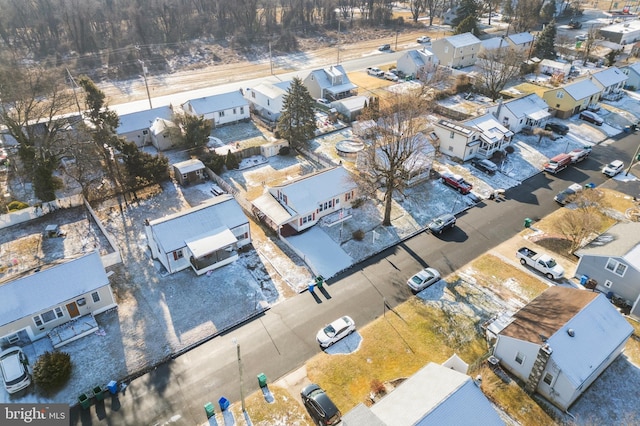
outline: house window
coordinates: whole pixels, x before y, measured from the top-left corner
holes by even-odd
[[[96,291],[97,292],[93,292],[91,295],[93,302],[96,303],[100,301],[100,296],[98,292]]]
[[[173,252],[173,256],[176,261],[184,257],[184,254],[182,250],[177,250]]]
[[[607,288],[611,288],[612,284],[613,284],[612,281],[608,280],[605,280],[604,284],[602,285]]]
[[[240,107],[240,114],[242,114],[243,116],[244,112],[244,107]]]
[[[552,374],[548,373],[546,373],[543,379],[544,383],[545,383],[551,386],[553,382],[554,377]]]
[[[52,310],[44,312],[40,315],[42,319],[43,322],[46,323],[50,322],[56,319],[56,316],[53,310]]]
[[[225,116],[225,115],[224,111],[219,111],[219,118],[221,118]]]
[[[455,136],[455,133],[454,132],[450,132],[450,137],[452,140]]]
[[[353,191],[346,193],[345,196],[345,201],[348,201],[352,199],[353,197]]]
[[[607,263],[606,265],[606,269],[612,272],[621,277],[623,277],[626,271],[627,267],[628,266],[614,259],[610,258]]]
[[[252,91],[251,94],[252,98],[256,99],[254,98],[256,98],[255,92]]]
[[[564,93],[562,91],[558,91],[556,94],[556,97],[560,99],[562,99],[564,97]]]
[[[338,205],[340,201],[339,198],[336,198],[334,201],[334,205],[336,206]]]
[[[236,108],[233,108],[233,113],[235,116],[236,112]]]
[[[148,135],[148,130],[143,130],[142,134],[143,132],[143,135]]]
[[[452,152],[453,150],[453,146],[449,146],[448,149],[448,150]]]
[[[267,99],[267,105],[270,106],[270,101],[271,100]]]
[[[517,352],[516,357],[515,355],[515,360],[518,364],[522,365],[525,359],[525,355],[520,352]]]
[[[320,212],[324,210],[322,202],[319,206],[319,210]]]
[[[57,318],[61,318],[65,315],[60,307],[56,307],[55,309],[55,313]]]
[[[38,328],[43,326],[43,323],[40,317],[39,316],[35,316],[33,318],[34,322]]]

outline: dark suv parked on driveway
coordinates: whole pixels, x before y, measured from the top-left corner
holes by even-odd
[[[545,130],[550,130],[558,134],[562,135],[566,135],[569,131],[569,127],[563,124],[558,123],[554,122],[550,122],[545,125]]]
[[[497,169],[498,169],[496,164],[491,161],[487,159],[474,159],[471,164],[479,170],[487,174],[492,175],[496,173]]]

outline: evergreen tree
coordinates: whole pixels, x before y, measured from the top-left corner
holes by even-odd
[[[239,168],[239,163],[237,157],[229,150],[226,157],[225,164],[227,170],[234,170]]]
[[[289,89],[283,100],[283,110],[277,125],[277,130],[283,138],[289,141],[291,148],[296,149],[304,145],[315,136],[317,125],[315,117],[315,101],[311,96],[300,78],[295,77],[293,80]]]
[[[556,23],[553,19],[540,33],[535,43],[534,50],[534,56],[535,56],[541,59],[556,59],[555,43],[556,31]]]
[[[552,2],[546,2],[543,6],[541,11],[540,16],[544,23],[545,22],[550,22],[554,17],[556,13],[556,5],[555,1],[550,1]]]
[[[474,35],[478,35],[479,31],[477,25],[477,18],[474,16],[469,16],[463,20],[455,29],[455,34],[459,34],[470,33]]]
[[[480,13],[481,5],[477,0],[461,0],[461,1],[456,11],[456,16],[453,21],[453,25],[457,27],[459,25],[466,19],[469,17],[473,17],[476,22]]]
[[[203,146],[206,144],[208,136],[210,135],[212,126],[211,122],[201,117],[197,117],[189,114],[185,114],[177,117],[178,124],[184,129],[184,142],[187,147],[198,147]]]

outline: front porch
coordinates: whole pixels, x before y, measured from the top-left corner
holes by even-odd
[[[90,334],[95,333],[99,328],[97,322],[92,314],[87,315],[75,318],[68,322],[60,325],[54,328],[47,334],[54,348],[56,349]]]

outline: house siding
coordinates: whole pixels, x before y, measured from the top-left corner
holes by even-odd
[[[622,257],[594,256],[585,254],[580,259],[576,271],[576,276],[579,278],[584,275],[597,281],[596,289],[605,294],[611,292],[618,296],[622,297],[633,304],[640,295],[640,272]],[[606,269],[606,265],[610,258],[628,266],[623,277],[622,277]],[[607,280],[611,281],[611,286],[607,287],[604,285]]]
[[[621,70],[628,78],[626,82],[625,81],[626,87],[633,87],[636,91],[640,86],[640,74],[638,74],[635,70],[630,68],[631,67],[623,67],[625,68],[621,68]]]
[[[500,361],[501,365],[507,369],[518,378],[526,382],[532,369],[541,345],[523,341],[499,334],[494,348],[494,354]],[[524,354],[524,359],[522,364],[516,363],[515,358],[518,353]]]
[[[445,38],[444,39],[434,40],[432,44],[432,50],[436,55],[439,60],[441,65],[450,67],[451,68],[464,68],[475,64],[481,43],[480,42],[456,48]]]
[[[460,133],[454,132],[448,128],[435,125],[434,128],[434,133],[439,137],[440,151],[442,153],[466,161],[474,157],[477,150],[476,146],[469,147],[470,139]]]

